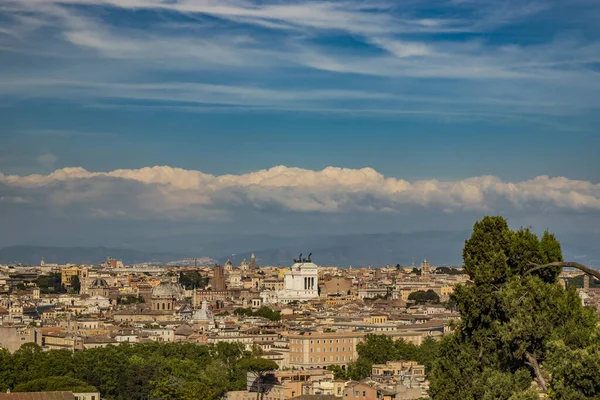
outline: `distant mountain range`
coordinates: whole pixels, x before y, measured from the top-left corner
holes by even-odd
[[[67,263],[98,264],[104,261],[109,257],[117,260],[121,260],[128,264],[144,262],[166,262],[181,259],[186,257],[185,255],[166,252],[147,252],[129,249],[102,247],[55,247],[33,246],[12,246],[0,249],[0,263],[6,264],[13,263],[21,263],[34,265],[38,265],[43,257],[46,263]]]
[[[333,235],[319,235],[296,237],[261,235],[239,235],[210,240],[205,239],[184,248],[180,245],[176,251],[157,251],[148,249],[165,250],[165,246],[159,247],[152,244],[136,249],[128,249],[112,247],[61,247],[15,246],[0,249],[0,263],[6,264],[19,262],[27,264],[38,264],[43,256],[47,263],[82,263],[97,264],[103,262],[109,256],[122,261],[126,264],[149,262],[172,264],[181,260],[197,257],[202,262],[211,259],[223,264],[228,258],[237,266],[245,257],[248,261],[252,252],[256,255],[258,265],[273,265],[290,266],[301,252],[305,258],[311,252],[313,261],[319,265],[334,265],[345,268],[351,266],[412,265],[414,256],[414,264],[419,265],[425,257],[434,265],[454,265],[458,266],[462,264],[462,249],[464,242],[471,233],[467,231],[430,231],[427,232]],[[565,259],[581,262],[591,267],[600,268],[600,233],[584,233],[564,234],[557,235],[561,242]]]
[[[426,258],[436,265],[461,265],[461,253],[464,241],[468,236],[469,232],[443,231],[434,231],[430,232],[336,235],[290,238],[277,246],[246,250],[238,249],[234,261],[238,262],[245,258],[248,259],[253,251],[259,265],[291,265],[294,259],[302,252],[304,258],[312,252],[312,260],[319,265],[336,265],[344,268],[350,266],[380,266],[390,264],[410,265],[414,261],[417,266]],[[221,262],[232,256],[224,255],[216,258]]]

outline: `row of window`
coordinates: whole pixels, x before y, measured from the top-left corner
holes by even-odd
[[[299,339],[291,339],[290,343],[300,344],[304,343],[303,342],[303,341]],[[321,339],[317,339],[316,342],[317,344],[321,344],[321,340]],[[325,344],[327,343],[327,339],[323,339],[322,343]],[[334,339],[329,339],[330,344],[334,343]],[[340,343],[340,339],[335,339],[335,343]],[[341,339],[341,343],[346,343],[346,339]],[[310,344],[314,344],[314,340],[310,339]],[[348,339],[348,343],[351,343],[352,339]]]
[[[333,362],[334,360],[334,356],[323,356],[322,362]],[[290,357],[290,362],[301,362],[303,361],[303,357],[295,357],[294,356]],[[340,361],[345,362],[346,360],[346,356],[335,356],[335,361],[338,362]],[[311,363],[315,362],[315,358],[311,356],[310,361]],[[348,361],[352,361],[354,357],[350,356],[349,355],[348,360]],[[316,362],[320,362],[321,361],[320,357],[316,357]]]
[[[344,345],[342,348],[342,352],[346,351],[346,347]],[[316,350],[316,352],[320,352],[321,347],[317,347]],[[339,352],[341,348],[337,347],[335,349],[336,352]],[[329,350],[329,352],[333,352],[333,347],[330,347]],[[323,348],[323,352],[327,352],[327,348]],[[314,349],[315,348],[310,348],[310,352],[312,353]],[[350,347],[348,347],[348,350],[350,350]]]
[[[328,361],[333,362],[334,360],[334,356],[329,356],[329,360],[327,357],[328,356],[323,356],[323,362],[327,362]],[[340,356],[336,356],[335,359],[336,363],[340,361]],[[320,362],[320,357],[317,356],[316,358],[316,362]],[[342,356],[342,360],[343,362],[346,361],[346,356]],[[311,364],[313,361],[314,363],[314,359],[312,356],[310,359]],[[349,357],[349,360],[353,359],[351,358],[353,357]]]

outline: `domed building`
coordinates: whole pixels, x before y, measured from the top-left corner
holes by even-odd
[[[205,299],[202,303],[201,309],[195,311],[192,317],[193,329],[197,331],[206,331],[215,328],[214,320],[212,312],[208,308],[208,304]]]
[[[231,272],[233,268],[233,265],[230,259],[228,259],[224,266],[224,271],[227,272]]]
[[[89,287],[88,292],[91,296],[102,296],[106,298],[109,298],[110,287],[106,280],[101,278],[94,279]]]
[[[175,302],[184,299],[184,289],[179,283],[171,282],[162,282],[152,290],[152,311],[174,311]]]

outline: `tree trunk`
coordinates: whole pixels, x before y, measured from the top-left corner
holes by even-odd
[[[600,279],[600,272],[575,262],[564,262],[558,261],[560,262],[554,262],[546,264],[540,265],[532,263],[534,267],[525,272],[525,275],[533,272],[540,269],[559,266],[562,267],[570,267],[578,269],[599,279]]]
[[[537,381],[540,388],[543,393],[547,393],[547,389],[546,382],[543,376],[542,375],[540,367],[536,358],[534,355],[528,352],[524,352],[527,360],[528,365],[530,365],[533,369],[536,377],[536,381]]]

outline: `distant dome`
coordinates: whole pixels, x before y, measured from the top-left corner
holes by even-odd
[[[201,309],[196,310],[191,318],[196,321],[208,321],[212,319],[213,317],[212,312],[208,309],[207,302],[203,300]]]
[[[152,294],[153,297],[174,297],[178,300],[181,300],[184,296],[184,290],[182,286],[178,283],[168,282],[162,282],[153,289]]]
[[[90,287],[93,288],[101,288],[110,287],[105,279],[97,278],[92,283]]]

